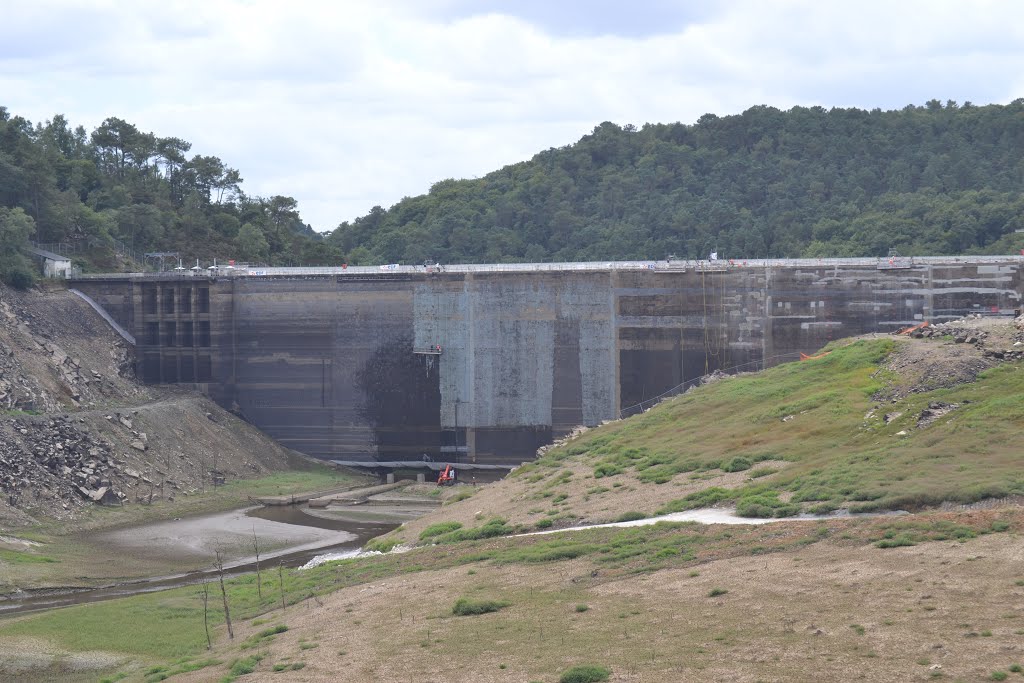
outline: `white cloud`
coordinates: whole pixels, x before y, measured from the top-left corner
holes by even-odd
[[[623,123],[693,121],[706,112],[728,115],[760,103],[786,108],[798,104],[893,108],[934,98],[1003,103],[1019,96],[1024,70],[1024,5],[1012,2],[878,2],[850,3],[736,1],[705,9],[697,19],[669,21],[674,2],[657,2],[646,25],[642,3],[620,8],[622,31],[612,31],[616,17],[589,17],[596,30],[573,32],[568,12],[513,15],[517,3],[504,3],[505,12],[474,13],[478,3],[393,1],[384,3],[245,0],[163,3],[156,2],[48,0],[7,7],[0,31],[0,104],[37,121],[61,113],[92,128],[108,116],[119,116],[155,133],[190,139],[196,153],[215,154],[242,172],[248,193],[296,196],[305,219],[321,230],[426,189],[440,178],[478,176],[552,146],[570,144],[605,119]],[[607,6],[581,2],[579,12],[610,12]],[[685,19],[687,2],[679,0],[677,14]]]

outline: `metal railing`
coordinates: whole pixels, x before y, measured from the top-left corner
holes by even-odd
[[[794,259],[752,259],[613,261],[543,263],[419,265],[388,264],[378,266],[278,267],[245,266],[233,267],[220,266],[185,272],[92,274],[80,276],[84,278],[189,277],[294,277],[391,275],[389,274],[481,273],[612,271],[616,270],[633,271],[647,270],[673,272],[716,272],[755,268],[788,268],[861,267],[875,269],[906,268],[929,265],[982,264],[1024,264],[1024,255],[1005,255],[1001,256],[956,256]]]

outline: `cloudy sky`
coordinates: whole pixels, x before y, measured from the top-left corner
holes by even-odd
[[[192,140],[194,153],[218,156],[242,172],[248,194],[295,196],[304,219],[320,231],[428,189],[437,180],[478,176],[547,148],[570,144],[600,123],[693,122],[704,113],[735,114],[755,104],[899,108],[933,99],[1003,104],[1024,95],[1024,2],[873,1],[519,0],[204,0],[200,3],[176,0],[4,0],[0,25],[0,105],[37,122],[61,113],[90,130],[108,116],[118,116],[158,135]]]

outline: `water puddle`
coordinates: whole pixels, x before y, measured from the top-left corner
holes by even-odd
[[[712,508],[704,508],[637,520],[591,525],[586,525],[520,534],[524,536],[541,535],[591,529],[649,526],[662,522],[692,522],[707,524],[760,525],[782,522],[809,521],[898,515],[909,514],[903,511],[879,513],[869,513],[853,515],[847,512],[838,512],[825,515],[815,515],[805,514],[791,517],[773,518],[759,518],[741,517],[736,514],[734,509]]]

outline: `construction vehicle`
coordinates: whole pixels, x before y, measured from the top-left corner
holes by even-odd
[[[447,464],[444,470],[440,472],[437,482],[437,486],[450,486],[456,484],[456,470],[451,464]]]

